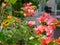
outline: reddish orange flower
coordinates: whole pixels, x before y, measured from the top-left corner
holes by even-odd
[[[36,34],[40,34],[43,33],[44,30],[42,29],[44,29],[43,26],[38,26],[35,28]]]
[[[56,26],[53,24],[49,26],[53,29],[51,30],[54,30],[56,29]]]
[[[42,32],[40,30],[36,30],[36,34],[41,34]]]
[[[7,16],[7,20],[8,18],[9,20],[13,17],[11,16]]]
[[[47,13],[45,12],[41,15],[44,17],[48,16],[47,15]]]
[[[25,8],[27,5],[26,3],[23,4]]]
[[[60,36],[57,40],[56,38],[56,42],[60,43]]]
[[[38,19],[39,22],[45,22],[46,21],[46,17],[44,17],[40,16]]]
[[[5,27],[6,25],[6,23],[4,22],[2,22],[2,26]]]
[[[48,44],[52,42],[52,38],[45,37],[43,38],[42,39],[42,43],[41,41],[42,45],[50,45]]]

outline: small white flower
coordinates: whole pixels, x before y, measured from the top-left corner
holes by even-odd
[[[32,36],[28,39],[31,40],[35,38]]]

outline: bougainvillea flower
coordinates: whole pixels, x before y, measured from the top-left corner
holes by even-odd
[[[49,14],[51,13],[43,13],[42,16],[43,17],[47,18],[48,20],[52,18],[53,17]]]
[[[26,4],[30,6],[31,4],[32,6],[32,2],[30,2]]]
[[[44,45],[48,45],[52,42],[52,38],[44,37],[42,39],[42,43],[40,44]]]
[[[28,9],[28,13],[32,14],[30,15],[35,14],[35,11],[30,9]]]
[[[6,5],[6,3],[2,2],[2,7],[5,7]]]
[[[37,18],[39,22],[45,22],[46,21],[46,17],[42,17],[42,16],[38,18]]]
[[[48,25],[50,25],[52,22],[52,20],[47,20],[46,23]]]
[[[47,20],[50,21],[55,24],[60,22],[56,19],[57,18],[52,17],[49,19]]]
[[[33,10],[29,10],[31,11],[27,11],[32,15],[36,14],[35,13],[35,11]]]
[[[48,36],[52,34],[52,30],[48,31],[46,33],[47,37]]]
[[[28,3],[24,3],[24,10],[23,8],[24,12],[24,16],[31,16],[35,14],[35,10],[31,7],[32,5],[32,3],[30,2]]]
[[[32,3],[30,2],[28,3],[24,3],[24,7],[32,5]]]
[[[48,17],[46,18],[50,17],[50,14],[48,14],[44,12],[42,15],[42,17]]]
[[[28,10],[28,9],[32,9],[31,8],[30,6],[25,6],[27,7],[23,7]]]
[[[25,8],[27,5],[26,3],[23,4]]]
[[[59,21],[55,18],[51,19],[54,21],[52,22],[57,22]]]
[[[46,26],[45,29],[46,33],[47,32],[51,30],[51,27],[50,26]]]
[[[46,22],[47,21],[49,23],[53,22],[56,23],[58,22],[58,20],[50,15],[51,14],[43,13],[42,16],[41,15],[38,19],[39,22]]]
[[[30,13],[24,13],[25,18],[26,16],[30,16]]]
[[[42,26],[38,26],[35,28],[36,34],[40,34],[44,32],[42,31],[44,31]]]
[[[52,30],[55,30],[56,28],[57,27],[53,24],[51,24],[49,25]]]
[[[44,13],[43,12],[42,17],[41,15],[38,19],[39,22],[45,22],[50,18],[51,18],[50,14]]]
[[[54,32],[52,32],[48,35],[47,36],[47,37],[52,38],[54,37]]]
[[[52,32],[53,34],[53,28],[52,30],[51,26],[46,26],[45,28],[46,34],[47,36],[51,36],[51,33],[53,36]]]
[[[30,26],[34,26],[35,25],[35,21],[29,21],[28,24]]]
[[[47,28],[45,31],[46,31],[46,35],[49,36],[52,32],[53,31]]]

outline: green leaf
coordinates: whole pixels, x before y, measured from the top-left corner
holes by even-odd
[[[6,44],[6,39],[7,39],[6,35],[3,34],[3,32],[0,32],[0,39],[1,43]]]
[[[14,38],[16,37],[12,38],[13,43],[17,43],[18,42],[18,38]]]
[[[33,40],[28,40],[27,45],[39,45],[40,44],[40,40],[39,42],[38,38],[34,38]]]
[[[60,45],[57,43],[56,41],[56,45]]]
[[[4,0],[4,2],[8,2],[8,0]]]
[[[21,23],[23,23],[23,25],[27,25],[27,21],[25,20]]]
[[[17,0],[11,0],[9,1],[13,4],[15,4]]]
[[[5,40],[5,36],[2,31],[1,33],[0,31],[0,39],[1,39]]]

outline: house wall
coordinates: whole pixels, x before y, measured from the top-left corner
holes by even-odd
[[[47,6],[52,7],[52,11],[55,11],[56,3],[55,5],[55,0],[49,0],[46,5],[49,5]]]

